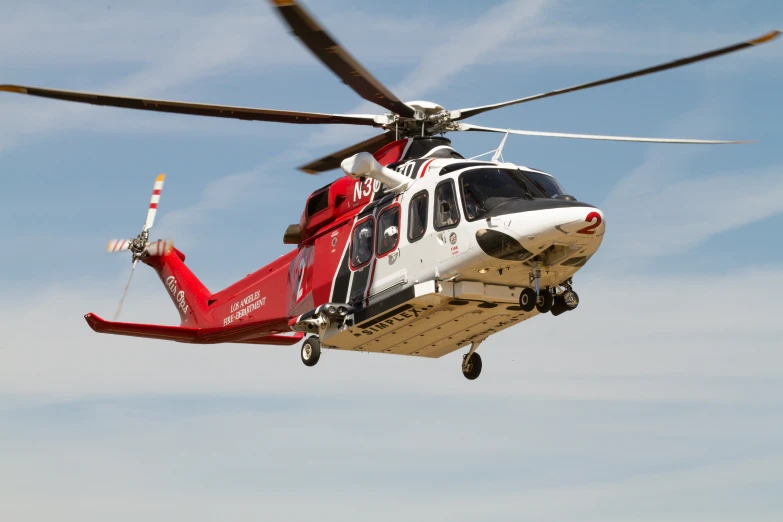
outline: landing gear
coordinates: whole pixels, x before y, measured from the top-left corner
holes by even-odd
[[[303,344],[301,350],[301,358],[303,363],[307,366],[313,366],[318,362],[321,353],[319,337],[311,336]]]
[[[519,301],[520,307],[522,311],[529,312],[533,310],[536,307],[537,299],[536,291],[531,288],[524,288],[520,294]]]
[[[551,291],[547,287],[538,297],[536,303],[536,307],[538,311],[543,314],[548,312],[552,309],[554,302],[554,296]]]
[[[468,380],[475,380],[480,375],[482,368],[482,362],[480,356],[475,351],[480,344],[480,341],[473,343],[469,352],[463,356],[462,369],[463,374]]]
[[[575,309],[579,303],[579,298],[577,293],[570,289],[568,289],[554,298],[554,303],[551,309],[551,313],[556,316],[568,311]]]

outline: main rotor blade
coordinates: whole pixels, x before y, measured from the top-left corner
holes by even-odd
[[[414,109],[400,101],[395,95],[375,78],[328,33],[312,16],[293,0],[270,0],[297,37],[330,69],[347,85],[363,98],[389,110],[401,116],[410,118],[414,117]]]
[[[362,125],[379,127],[374,115],[342,115],[241,107],[128,97],[16,85],[0,85],[0,91],[12,92],[34,96],[82,103],[140,110],[247,120],[300,124],[343,124]]]
[[[613,141],[636,142],[662,143],[677,144],[739,144],[752,143],[753,141],[702,140],[694,139],[666,138],[631,137],[621,136],[611,136],[584,134],[575,134],[507,129],[495,128],[473,125],[465,123],[458,123],[457,131],[472,131],[485,132],[506,133],[520,135],[541,136],[550,137]]]
[[[372,153],[379,148],[396,140],[395,131],[389,131],[385,133],[353,145],[341,150],[299,167],[299,169],[309,174],[315,174],[341,167],[340,166],[341,161],[359,152],[367,151]]]
[[[572,92],[608,84],[667,70],[727,54],[765,43],[774,39],[781,33],[776,30],[757,38],[689,57],[642,69],[632,72],[596,81],[556,90],[505,102],[454,111],[461,113],[453,120],[461,120],[490,110]]]

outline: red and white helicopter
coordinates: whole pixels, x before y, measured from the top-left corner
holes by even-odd
[[[124,97],[3,84],[0,91],[100,105],[183,114],[301,124],[349,124],[383,128],[384,133],[300,167],[307,173],[317,173],[340,167],[347,174],[310,195],[298,224],[288,226],[283,241],[297,248],[219,292],[213,293],[186,267],[185,256],[169,242],[148,240],[165,178],[158,176],[144,228],[135,239],[110,241],[108,252],[130,251],[134,268],[139,260],[154,268],[182,317],[180,327],[107,321],[90,312],[84,317],[95,332],[205,344],[229,342],[291,346],[304,338],[300,357],[307,367],[318,363],[321,347],[437,358],[470,345],[462,361],[462,373],[470,380],[481,374],[481,359],[476,349],[488,336],[542,313],[562,314],[577,307],[579,300],[572,287],[572,276],[596,253],[605,233],[603,211],[569,195],[550,174],[503,161],[502,148],[509,134],[655,143],[720,144],[743,142],[585,135],[501,129],[463,123],[465,119],[487,111],[616,82],[674,68],[756,46],[777,37],[778,31],[741,43],[610,78],[504,102],[453,111],[427,101],[402,102],[346,52],[296,1],[272,0],[273,5],[298,38],[347,85],[364,98],[388,110],[382,115],[309,113]],[[443,135],[455,131],[505,133],[500,146],[487,161],[463,158]]]

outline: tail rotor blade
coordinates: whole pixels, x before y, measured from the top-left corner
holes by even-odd
[[[154,184],[153,191],[143,231],[144,232],[148,231],[153,225],[157,211],[158,204],[160,200],[160,195],[164,184],[165,174],[160,174],[156,179]]]
[[[128,292],[129,286],[131,282],[135,269],[138,260],[134,259],[129,277],[123,291],[121,298],[119,302],[118,307],[114,315],[113,320],[117,320],[122,310],[123,304]]]
[[[146,253],[150,256],[165,256],[173,250],[173,239],[167,240],[158,240],[153,242],[148,245],[146,249]]]
[[[131,241],[127,240],[114,239],[109,241],[106,250],[107,253],[113,253],[118,252],[125,251],[130,249]]]

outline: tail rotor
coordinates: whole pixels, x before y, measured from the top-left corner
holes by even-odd
[[[160,174],[155,181],[149,207],[143,228],[140,234],[134,238],[124,240],[120,239],[109,240],[106,250],[107,254],[125,251],[130,251],[132,255],[132,268],[114,316],[114,321],[119,317],[138,261],[148,256],[164,256],[173,250],[173,240],[158,240],[151,243],[149,239],[149,232],[154,223],[165,178],[165,174]]]

